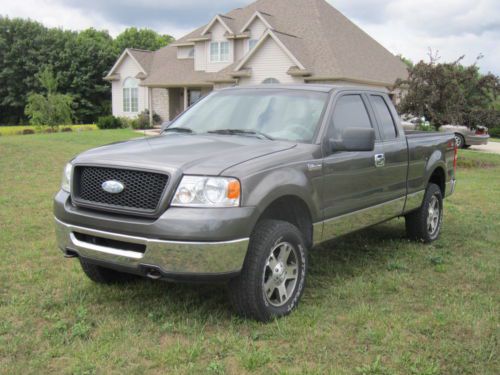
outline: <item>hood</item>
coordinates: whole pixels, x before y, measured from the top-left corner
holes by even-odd
[[[176,173],[203,175],[218,175],[228,168],[255,158],[286,150],[295,147],[296,143],[288,142],[264,140],[252,137],[225,135],[199,135],[170,134],[162,136],[145,138],[112,144],[87,151],[75,157],[74,164],[84,164],[129,167],[156,170],[162,170],[172,174]]]

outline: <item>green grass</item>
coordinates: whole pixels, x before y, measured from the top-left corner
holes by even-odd
[[[493,142],[500,143],[500,138],[490,138],[489,141]]]
[[[25,126],[0,126],[0,136],[22,135],[24,130],[29,129],[37,133],[42,133],[47,131],[47,127]],[[59,131],[65,128],[71,128],[75,132],[85,131],[90,130],[96,130],[98,127],[94,124],[89,124],[85,125],[63,125],[59,126]]]
[[[237,318],[232,314],[223,285],[179,285],[145,280],[121,286],[98,286],[86,279],[75,260],[65,260],[56,246],[53,230],[52,197],[57,190],[64,163],[79,152],[95,146],[136,136],[131,130],[107,131],[0,138],[0,374],[40,373],[89,374],[167,374],[247,374],[492,374],[500,373],[499,353],[500,313],[500,156],[460,151],[460,161],[466,168],[459,169],[457,191],[446,203],[445,222],[441,238],[430,246],[406,241],[403,220],[397,220],[333,241],[311,252],[308,284],[298,310],[288,317],[266,325]],[[476,168],[478,160],[483,160],[487,167]]]

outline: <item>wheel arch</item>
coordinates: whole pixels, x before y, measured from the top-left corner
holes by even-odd
[[[258,217],[255,225],[257,225],[260,221],[268,219],[279,220],[285,221],[297,227],[304,237],[304,239],[308,248],[312,247],[313,241],[313,217],[309,206],[306,201],[297,195],[291,194],[286,194],[275,198],[267,204]]]

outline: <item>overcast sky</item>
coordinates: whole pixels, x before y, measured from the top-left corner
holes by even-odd
[[[401,54],[415,61],[426,59],[429,47],[438,52],[443,61],[452,61],[465,53],[467,63],[473,63],[479,54],[485,55],[479,62],[482,71],[500,74],[500,0],[329,0],[330,3],[370,34],[374,38],[395,54]],[[206,23],[217,13],[224,13],[236,7],[248,4],[252,0],[70,0],[0,0],[0,14],[4,16],[30,18],[41,22],[47,26],[78,30],[90,27],[107,30],[115,36],[129,26],[148,27],[162,33],[168,33],[178,38],[195,28]]]

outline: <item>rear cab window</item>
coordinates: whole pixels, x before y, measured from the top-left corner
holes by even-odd
[[[393,140],[397,138],[398,134],[395,121],[387,103],[384,97],[380,95],[371,94],[370,97],[373,109],[377,118],[379,124],[379,128],[383,140]]]

